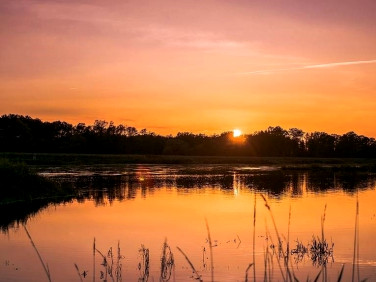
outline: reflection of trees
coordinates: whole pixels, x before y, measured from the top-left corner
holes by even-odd
[[[328,170],[321,170],[313,172],[307,173],[307,190],[314,192],[324,192],[330,190],[343,190],[347,192],[353,192],[358,189],[364,189],[368,187],[374,187],[375,183],[375,176],[370,174],[352,171],[339,171],[335,172]]]
[[[336,188],[339,189],[343,189],[344,191],[352,193],[358,189],[366,189],[369,187],[375,187],[376,183],[376,180],[374,176],[365,173],[347,172],[338,172],[335,174],[336,182]]]
[[[204,188],[211,187],[225,189],[233,189],[233,174],[224,174],[222,175],[212,175],[214,176],[208,175],[189,175],[181,176],[176,178],[175,183],[171,183],[178,188],[185,188],[183,189],[190,188]]]
[[[146,197],[148,194],[152,194],[158,185],[153,178],[149,177],[141,180],[135,175],[127,176],[129,175],[111,175],[107,176],[103,175],[88,176],[90,177],[84,176],[78,177],[74,184],[76,188],[83,192],[84,199],[93,199],[96,205],[104,205],[107,201],[111,204],[115,200],[121,201],[126,200],[130,200],[136,198],[138,191],[140,191],[142,197]]]
[[[71,196],[66,198],[50,199],[45,199],[37,200],[22,202],[18,202],[5,205],[0,205],[0,230],[4,232],[9,228],[13,227],[17,227],[18,225],[26,222],[28,218],[36,214],[42,210],[52,205],[56,205],[73,201],[72,200]]]
[[[291,178],[290,176],[280,171],[276,172],[269,172],[251,175],[245,176],[243,178],[244,184],[248,187],[258,191],[262,191],[278,196],[282,194],[287,188]]]
[[[307,191],[318,192],[330,190],[332,190],[336,187],[334,185],[336,180],[335,176],[333,172],[322,170],[324,171],[308,173],[307,178]]]
[[[358,189],[365,189],[376,186],[376,175],[351,171],[336,171],[324,169],[320,170],[298,171],[270,171],[246,173],[233,173],[228,170],[221,173],[217,171],[213,174],[208,173],[200,174],[179,173],[153,174],[134,172],[121,175],[112,175],[96,174],[88,176],[81,176],[58,180],[63,184],[71,185],[80,192],[78,196],[62,199],[48,199],[4,205],[0,205],[0,229],[5,230],[10,226],[22,222],[42,209],[52,204],[58,204],[73,200],[80,202],[91,200],[97,205],[111,204],[115,201],[128,201],[140,197],[147,197],[160,188],[177,189],[178,194],[200,193],[207,189],[218,189],[224,193],[229,193],[238,188],[257,191],[279,197],[286,193],[292,196],[301,196],[304,190],[314,192],[325,192],[331,190],[341,190],[352,193]]]

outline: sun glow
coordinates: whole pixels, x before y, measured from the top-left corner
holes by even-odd
[[[242,135],[242,134],[241,130],[237,129],[234,129],[233,131],[233,135],[234,137],[238,137]]]

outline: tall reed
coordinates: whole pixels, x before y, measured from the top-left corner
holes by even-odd
[[[33,247],[36,252],[39,259],[42,265],[48,279],[51,282],[51,277],[49,269],[48,264],[44,263],[44,262],[30,234],[27,229],[25,223],[23,226],[28,237]]]
[[[208,235],[209,247],[210,253],[211,269],[211,281],[214,282],[214,268],[213,255],[212,242],[211,238],[210,231],[207,219],[205,217],[206,226]]]
[[[265,203],[265,207],[268,209],[270,216],[271,217],[275,232],[277,236],[278,242],[278,247],[280,248],[283,255],[283,258],[284,266],[286,270],[286,278],[285,276],[282,272],[282,269],[280,265],[282,276],[284,281],[293,281],[293,279],[291,271],[289,267],[288,260],[288,254],[285,253],[283,249],[283,246],[281,237],[279,234],[277,226],[270,206],[267,200],[264,195],[260,194],[263,199]],[[277,260],[279,263],[279,256],[277,256]]]
[[[75,268],[79,277],[80,281],[83,282],[79,268],[77,264],[75,262],[74,264]]]
[[[256,191],[254,194],[254,202],[253,219],[253,281],[256,281],[256,269],[255,254],[255,250],[256,226]]]
[[[359,262],[359,208],[358,193],[357,191],[356,200],[356,215],[355,219],[354,238],[354,246],[353,257],[352,276],[352,282],[356,281],[355,280],[355,275],[357,275],[357,281],[361,280],[360,279]]]
[[[179,251],[184,257],[190,266],[195,276],[194,279],[199,280],[200,282],[204,282],[203,281],[200,274],[198,273],[193,264],[188,257],[184,252],[182,249],[177,246],[178,247],[176,247]]]

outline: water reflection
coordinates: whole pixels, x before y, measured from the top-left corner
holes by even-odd
[[[300,171],[277,170],[270,168],[261,168],[210,166],[203,167],[197,166],[176,167],[162,166],[133,166],[124,168],[118,167],[113,168],[103,167],[53,168],[45,169],[40,173],[63,185],[71,185],[81,193],[73,199],[81,203],[87,200],[93,200],[96,206],[111,204],[115,201],[125,201],[135,199],[139,192],[143,198],[153,194],[158,188],[176,189],[177,193],[188,193],[193,191],[197,193],[207,188],[219,189],[224,193],[237,194],[243,189],[255,190],[266,194],[270,197],[280,198],[286,195],[290,197],[300,197],[307,193],[323,193],[328,191],[339,190],[352,194],[357,190],[375,186],[376,176],[371,174],[358,172],[322,170]],[[29,216],[33,216],[40,210],[52,205],[70,202],[74,197],[55,199],[46,199],[23,203],[16,203],[0,206],[0,227],[4,232],[9,227],[25,222]]]
[[[72,201],[73,199],[71,196],[66,198],[50,199],[39,199],[28,202],[24,202],[20,203],[18,202],[4,205],[0,205],[0,230],[4,232],[8,230],[8,228],[16,227],[26,222],[28,218],[35,215],[44,209],[48,207],[53,205],[64,204]]]
[[[206,188],[220,189],[225,193],[232,193],[236,190],[243,189],[250,189],[266,193],[275,197],[281,197],[287,194],[290,196],[298,197],[303,195],[308,192],[316,193],[337,190],[342,190],[348,193],[352,193],[357,190],[375,186],[376,180],[375,175],[364,173],[333,172],[324,170],[322,171],[308,171],[302,172],[290,171],[276,171],[256,172],[247,174],[227,171],[220,174],[154,174],[146,172],[140,174],[139,172],[123,175],[115,175],[97,174],[90,176],[78,176],[69,180],[75,188],[83,191],[82,200],[89,198],[94,200],[97,205],[101,205],[108,200],[110,203],[115,200],[125,200],[134,199],[138,191],[141,191],[141,196],[145,197],[149,194],[153,194],[156,189],[164,187],[178,190],[183,193],[193,189],[198,190]]]
[[[262,280],[265,270],[271,271],[268,277],[273,281],[278,279],[277,257],[283,263],[284,257],[288,257],[299,280],[316,277],[321,269],[328,269],[328,280],[336,281],[344,263],[346,280],[351,277],[355,230],[359,230],[359,261],[362,277],[374,279],[375,249],[373,242],[375,235],[375,174],[322,170],[301,171],[258,168],[203,166],[134,166],[122,167],[41,168],[40,173],[63,185],[71,185],[81,193],[73,198],[48,200],[3,207],[0,213],[3,229],[22,223],[42,209],[44,210],[27,222],[27,226],[44,259],[50,266],[54,279],[69,281],[79,278],[96,281],[109,280],[145,281],[160,280],[188,281],[192,276],[192,269],[184,256],[176,247],[180,247],[192,262],[198,273],[193,278],[201,277],[205,281],[209,281],[213,267],[210,256],[212,247],[214,255],[215,281],[242,281],[250,264],[255,263],[248,273],[251,280],[255,269],[256,281]],[[4,266],[0,264],[1,281],[23,281],[34,276],[37,282],[43,279],[42,268],[35,263],[35,255],[28,239],[22,229],[15,228],[0,236],[0,260],[9,262]],[[359,224],[354,231],[355,207],[358,197],[361,210]],[[205,218],[210,226],[211,242],[205,224]],[[14,262],[22,271],[14,270],[9,267]],[[276,226],[271,222],[275,218]],[[265,206],[266,201],[271,210]]]

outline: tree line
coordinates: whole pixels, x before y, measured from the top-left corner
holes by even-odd
[[[0,152],[26,152],[67,153],[132,154],[219,156],[245,156],[268,157],[349,157],[372,158],[376,157],[376,139],[357,134],[352,131],[342,135],[319,132],[306,133],[300,129],[292,128],[287,130],[277,126],[235,138],[231,132],[224,132],[220,134],[209,135],[186,132],[180,132],[175,136],[161,136],[145,129],[139,130],[132,126],[118,125],[102,120],[97,120],[91,125],[80,123],[73,125],[63,121],[44,122],[37,118],[13,114],[0,116]]]

